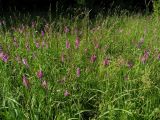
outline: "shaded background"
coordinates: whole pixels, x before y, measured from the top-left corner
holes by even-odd
[[[145,11],[148,5],[148,10],[151,11],[152,11],[152,0],[0,0],[0,5],[1,11],[7,11],[11,9],[13,9],[12,10],[16,8],[17,10],[26,11],[47,11],[51,5],[52,10],[56,10],[57,8],[65,11],[65,9],[70,8],[74,8],[85,7],[94,11],[101,10],[103,9],[104,10],[112,9],[118,7],[121,9],[126,9],[130,11]]]

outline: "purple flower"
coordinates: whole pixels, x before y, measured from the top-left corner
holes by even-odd
[[[143,64],[148,60],[149,56],[149,52],[145,51],[143,56],[141,57],[141,61]]]
[[[128,61],[127,66],[129,67],[127,68],[132,68],[133,66],[133,62],[132,61]]]
[[[94,63],[95,62],[97,57],[95,56],[97,55],[92,55],[90,59],[91,63]]]
[[[27,66],[28,68],[29,66],[27,60],[28,59],[23,58],[22,60],[23,64]]]
[[[77,77],[80,77],[80,68],[77,68],[76,74],[77,72]]]
[[[40,69],[37,73],[37,77],[40,79],[42,79],[43,75],[42,69],[41,71]]]
[[[79,48],[80,41],[78,37],[77,36],[75,43],[76,48]]]
[[[96,43],[95,48],[98,49],[100,47],[98,43]]]
[[[64,32],[67,33],[69,32],[69,28],[66,26],[65,25]]]
[[[109,64],[109,59],[107,57],[103,62],[104,67],[105,66],[108,66]]]
[[[5,62],[7,62],[9,58],[10,57],[6,54],[4,54],[2,60]]]
[[[148,60],[149,54],[149,53],[150,52],[146,51],[145,50],[144,55]]]
[[[44,31],[41,31],[42,38],[43,36],[44,38],[44,33],[45,35]]]
[[[39,48],[40,46],[39,42],[34,43],[36,44],[36,48]]]
[[[70,44],[68,40],[66,40],[66,48],[69,49],[70,48]]]
[[[66,97],[70,95],[71,94],[67,91],[69,90],[65,90],[64,95]]]
[[[25,75],[24,74],[22,79],[23,81],[23,85],[27,88],[29,88],[29,81]]]

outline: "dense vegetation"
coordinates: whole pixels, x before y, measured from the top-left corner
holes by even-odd
[[[107,16],[106,17],[99,15],[93,20],[89,19],[88,11],[72,17],[64,17],[60,15],[53,18],[50,12],[48,17],[43,17],[37,16],[34,18],[29,15],[15,15],[8,17],[5,16],[0,18],[0,45],[1,43],[0,57],[0,119],[5,120],[53,120],[76,120],[74,119],[83,120],[160,120],[160,39],[159,35],[160,31],[160,25],[158,17],[137,15],[127,16],[126,14]]]

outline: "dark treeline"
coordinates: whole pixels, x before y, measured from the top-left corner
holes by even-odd
[[[121,9],[133,10],[138,11],[143,11],[147,9],[150,11],[152,10],[152,4],[153,6],[152,0],[0,0],[0,6],[2,11],[5,11],[11,9],[15,9],[15,8],[19,10],[37,10],[37,11],[41,10],[45,10],[45,11],[49,9],[51,5],[52,10],[60,9],[64,10],[68,8],[77,8],[81,7],[91,9],[94,11],[101,10],[103,9],[104,10],[112,9],[118,7]]]

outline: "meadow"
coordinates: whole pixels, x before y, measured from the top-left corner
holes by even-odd
[[[0,119],[3,120],[160,120],[160,27],[159,18],[156,18],[152,15],[145,15],[137,14],[129,15],[125,14],[104,16],[98,15],[94,20],[90,19],[87,13],[83,13],[78,15],[65,17],[60,15],[54,18],[50,14],[47,17],[37,16],[33,18],[29,15],[14,15],[6,17],[0,17],[0,43],[1,47],[0,54]]]

